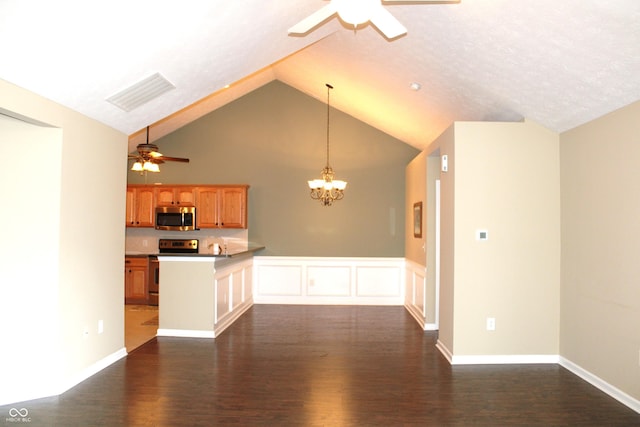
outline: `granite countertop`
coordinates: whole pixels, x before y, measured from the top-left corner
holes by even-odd
[[[177,257],[187,257],[210,258],[231,258],[252,253],[261,250],[265,248],[265,246],[259,245],[253,245],[248,247],[235,249],[230,250],[225,253],[218,254],[208,253],[165,253],[153,254],[158,256]]]
[[[245,247],[232,248],[225,253],[217,254],[213,254],[212,252],[190,253],[168,253],[150,252],[150,253],[138,251],[125,251],[125,257],[155,257],[159,256],[176,257],[196,257],[219,258],[230,258],[248,254],[264,249],[265,246],[257,244],[251,244]]]

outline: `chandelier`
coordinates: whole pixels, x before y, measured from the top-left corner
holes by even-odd
[[[330,165],[329,160],[329,113],[330,109],[329,96],[330,91],[334,87],[327,83],[327,132],[326,155],[326,166],[321,172],[322,179],[309,180],[308,184],[311,190],[310,194],[312,199],[320,201],[323,206],[331,206],[334,200],[341,200],[344,196],[344,190],[348,182],[340,180],[335,180],[333,170]]]

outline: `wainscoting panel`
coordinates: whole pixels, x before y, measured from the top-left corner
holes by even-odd
[[[365,266],[361,265],[356,267],[357,282],[357,295],[363,297],[379,297],[381,296],[394,297],[402,294],[401,284],[402,276],[402,270],[398,270],[397,266],[369,265]]]
[[[350,274],[350,268],[346,266],[321,266],[309,265],[307,268],[307,276],[306,285],[307,295],[312,296],[325,296],[348,297],[350,294],[350,285],[351,281]]]
[[[405,306],[410,313],[424,330],[438,330],[436,323],[427,323],[426,314],[427,307],[426,290],[427,286],[426,267],[410,260],[406,260],[405,265]]]
[[[254,257],[254,303],[271,304],[301,304],[376,305],[403,305],[404,297],[404,258],[345,258],[315,257]]]
[[[303,269],[301,265],[290,264],[270,265],[269,264],[261,265],[258,257],[254,257],[254,302],[256,296],[290,296],[302,296],[302,279]]]

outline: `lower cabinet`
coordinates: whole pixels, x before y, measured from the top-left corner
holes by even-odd
[[[125,304],[147,304],[149,296],[148,279],[149,265],[147,257],[125,257]]]

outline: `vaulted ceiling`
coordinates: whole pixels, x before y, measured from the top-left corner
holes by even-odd
[[[407,35],[388,41],[371,24],[354,32],[334,17],[304,36],[289,36],[287,29],[328,3],[321,0],[246,0],[206,1],[122,0],[100,1],[70,0],[49,1],[0,0],[0,77],[129,134],[131,145],[142,141],[145,126],[151,125],[151,141],[160,137],[276,78],[325,103],[327,82],[332,84],[331,105],[421,150],[455,120],[517,121],[527,117],[559,133],[640,99],[640,2],[636,0],[463,0],[456,4],[388,4],[384,7],[409,29]],[[105,99],[158,72],[176,87],[127,113]],[[411,89],[412,82],[421,85],[418,91]]]

